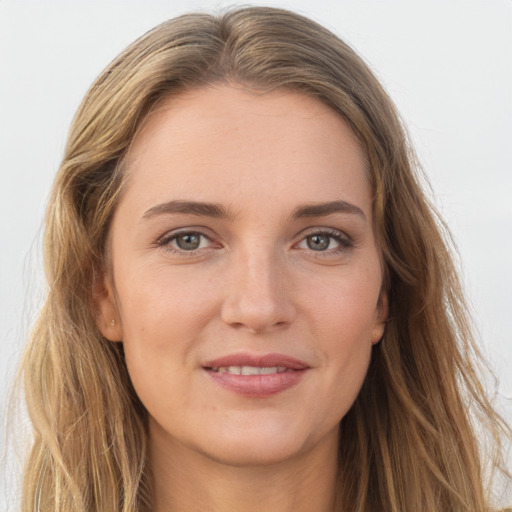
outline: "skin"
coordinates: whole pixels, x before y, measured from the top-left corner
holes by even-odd
[[[151,463],[155,477],[155,511],[329,511],[333,508],[339,423],[356,398],[366,374],[373,345],[381,339],[387,314],[387,299],[381,292],[382,278],[380,257],[373,230],[371,194],[362,150],[348,126],[334,111],[310,96],[295,92],[250,93],[235,85],[219,85],[192,91],[163,101],[145,123],[128,153],[126,186],[113,220],[110,236],[111,271],[105,276],[98,303],[100,329],[109,340],[124,343],[127,365],[136,390],[149,413]],[[240,352],[255,354],[282,353],[307,363],[308,368],[297,385],[269,397],[246,397],[221,387],[206,374],[203,365],[212,359]],[[226,217],[162,211],[161,205],[176,200],[214,203],[226,211]],[[300,207],[343,200],[353,208],[307,216],[293,216]],[[201,233],[197,250],[182,249],[187,237],[176,238],[176,231]]]

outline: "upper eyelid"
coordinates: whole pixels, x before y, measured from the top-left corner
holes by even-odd
[[[197,227],[193,226],[189,227],[178,228],[167,231],[161,235],[157,237],[156,241],[157,243],[163,240],[170,240],[182,234],[192,233],[202,235],[210,240],[213,238],[211,234],[209,234],[210,230],[204,227]]]
[[[305,237],[310,236],[314,234],[324,234],[332,236],[337,236],[340,238],[346,239],[351,241],[354,239],[349,234],[342,230],[336,228],[328,227],[315,226],[315,227],[306,228],[300,232],[297,236],[301,241]]]

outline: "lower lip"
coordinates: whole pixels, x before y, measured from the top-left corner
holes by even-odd
[[[241,375],[226,373],[220,373],[209,369],[205,369],[210,378],[222,387],[237,394],[257,398],[263,398],[278,394],[298,384],[305,374],[306,369],[296,370],[289,370],[285,372],[265,375]]]

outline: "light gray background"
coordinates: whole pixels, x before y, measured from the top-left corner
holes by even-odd
[[[512,271],[512,2],[508,0],[283,0],[264,3],[300,11],[332,29],[359,51],[380,77],[403,115],[434,189],[435,202],[451,226],[460,250],[464,280],[475,314],[481,346],[498,377],[500,406],[507,417],[512,420]],[[216,10],[233,4],[221,1],[105,0],[72,1],[0,0],[0,417],[3,417],[8,391],[26,334],[44,292],[40,253],[40,231],[45,202],[54,173],[58,167],[72,115],[91,82],[117,53],[148,29],[166,19],[191,10]],[[12,477],[19,471],[11,455],[4,475],[0,471],[0,510],[12,510],[17,488]],[[3,432],[0,443],[7,445]]]

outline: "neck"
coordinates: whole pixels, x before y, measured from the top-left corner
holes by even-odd
[[[337,441],[332,440],[305,453],[297,455],[292,459],[269,465],[241,466],[232,466],[210,458],[203,454],[195,452],[182,445],[176,444],[167,449],[151,437],[151,464],[154,477],[154,512],[231,512],[236,509],[248,512],[333,512],[334,508],[337,468]]]

